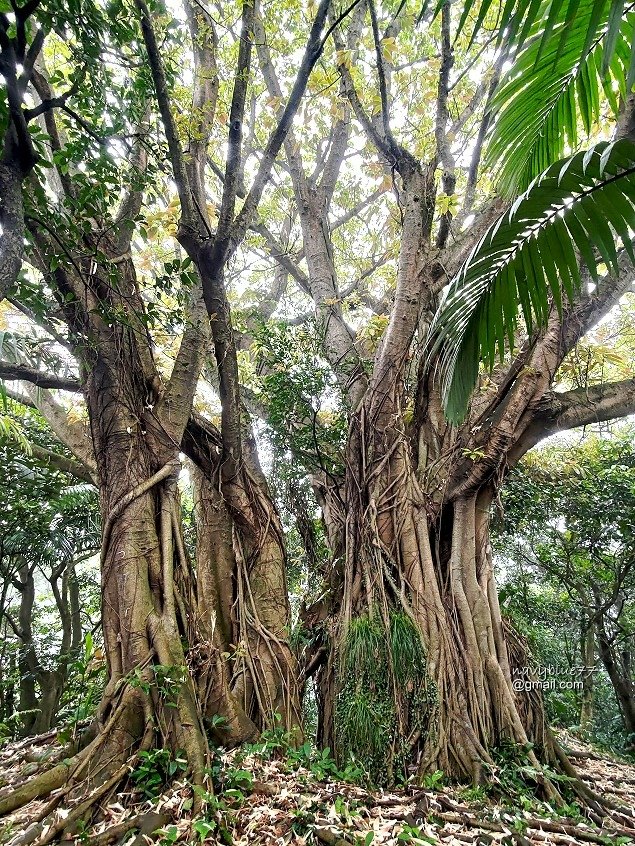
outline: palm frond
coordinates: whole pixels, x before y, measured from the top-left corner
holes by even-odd
[[[529,31],[537,20],[543,19],[545,4],[549,7],[551,3],[546,4],[544,0],[503,0],[503,2],[491,0],[465,0],[462,4],[462,9],[457,28],[457,35],[464,31],[471,32],[470,45],[483,27],[490,13],[495,13],[498,9],[497,26],[500,34],[499,42],[506,31],[519,47]],[[429,16],[431,20],[435,19],[443,7],[445,0],[438,0],[434,3],[429,0],[424,0],[418,18],[418,22]],[[562,5],[562,0],[554,0],[555,5]]]
[[[528,331],[545,326],[553,303],[562,311],[563,290],[568,300],[573,301],[581,285],[579,264],[586,265],[597,283],[597,264],[602,260],[613,272],[618,273],[618,237],[633,262],[632,234],[635,229],[635,144],[625,139],[612,143],[603,142],[552,165],[515,201],[510,211],[497,221],[475,246],[470,256],[450,285],[434,319],[431,331],[431,357],[438,353],[444,407],[449,420],[457,423],[464,419],[470,396],[477,382],[480,360],[491,370],[495,364],[497,351],[502,361],[506,343],[513,348],[520,308]]]
[[[11,416],[0,412],[0,444],[4,442],[12,442],[16,444],[25,455],[30,456],[32,451],[30,443],[19,423]]]
[[[628,79],[635,61],[635,53],[631,48],[635,34],[635,2],[621,5],[623,14],[616,27],[612,9],[606,3],[593,42],[586,48],[589,21],[596,12],[597,0],[581,0],[572,22],[559,22],[547,43],[541,38],[531,39],[517,56],[509,73],[499,87],[491,106],[495,121],[486,156],[486,165],[497,170],[497,187],[508,197],[525,188],[554,161],[564,157],[567,145],[574,150],[578,143],[578,123],[581,122],[587,135],[602,116],[602,91],[615,116],[619,111],[619,99],[626,99]]]
[[[612,80],[621,76],[625,88],[630,91],[635,81],[635,40],[624,32],[625,25],[632,29],[629,12],[633,5],[622,0],[495,0],[463,0],[456,30],[456,37],[465,32],[469,33],[469,45],[473,43],[481,31],[494,26],[498,33],[496,45],[499,49],[503,43],[509,56],[516,56],[527,43],[535,67],[538,63],[545,73],[550,66],[554,71],[554,61],[566,75],[566,56],[570,65],[573,57],[581,68],[587,68],[587,79],[582,74],[582,70],[575,75],[576,85],[581,88],[577,98],[581,105],[594,96],[599,80],[608,98],[615,99],[610,93]],[[445,0],[423,0],[418,21],[428,18],[434,20],[443,7]],[[560,122],[566,125],[571,114],[571,94],[560,98]],[[547,99],[552,100],[555,93],[553,86],[557,76],[551,76]],[[590,53],[599,58],[599,63],[587,61]],[[625,72],[616,73],[616,63],[622,65]],[[575,58],[573,48],[574,44],[578,50]]]
[[[563,46],[568,35],[568,28],[581,14],[582,0],[464,0],[457,28],[457,35],[464,31],[470,32],[470,44],[490,19],[494,20],[499,33],[498,40],[499,45],[503,40],[518,49],[523,45],[528,37],[539,29],[543,50],[560,24],[564,23],[567,28],[558,35]],[[611,25],[606,34],[605,43],[608,49],[619,27],[625,0],[593,0],[591,14],[586,16],[586,29],[582,56],[586,54],[596,37],[601,21],[610,16]],[[418,16],[419,22],[428,16],[433,20],[440,12],[446,0],[424,0]]]

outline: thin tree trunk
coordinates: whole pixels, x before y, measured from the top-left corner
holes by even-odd
[[[635,687],[629,674],[624,673],[624,669],[615,655],[613,647],[602,616],[600,614],[597,618],[597,638],[599,657],[609,677],[612,686],[614,690],[626,732],[631,738],[635,737]]]
[[[582,690],[580,713],[580,727],[583,732],[588,732],[591,727],[593,719],[594,691],[595,645],[594,623],[584,617],[581,636],[581,654],[583,667]]]
[[[19,690],[19,709],[22,714],[22,735],[27,736],[33,733],[39,705],[36,688],[39,666],[33,640],[32,627],[32,619],[35,596],[35,588],[33,570],[28,564],[24,564],[19,568],[18,575],[20,586],[20,605],[18,618],[20,635],[20,643],[18,665],[20,675]]]
[[[70,612],[71,632],[71,650],[75,655],[82,644],[83,638],[83,631],[81,619],[81,609],[79,589],[79,584],[74,561],[69,565],[68,586],[68,592]]]

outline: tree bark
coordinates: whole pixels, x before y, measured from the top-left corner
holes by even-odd
[[[23,174],[17,163],[0,161],[0,230],[2,234],[2,248],[0,252],[0,300],[4,298],[9,290],[16,282],[22,266],[25,240],[24,221],[24,213],[22,197],[22,186]]]
[[[598,653],[615,693],[625,729],[630,738],[631,744],[635,739],[635,689],[629,667],[625,667],[620,656],[616,655],[614,644],[607,629],[603,613],[599,612],[596,617]]]
[[[98,470],[103,531],[101,558],[104,644],[108,661],[109,679],[99,715],[103,730],[117,715],[99,754],[92,759],[90,767],[110,773],[135,749],[155,719],[164,744],[173,750],[184,749],[194,781],[201,783],[206,762],[207,744],[197,708],[195,688],[187,667],[184,642],[190,642],[193,632],[182,601],[191,577],[187,561],[183,560],[178,503],[179,450],[152,407],[158,398],[151,395],[154,374],[148,372],[149,357],[140,355],[133,332],[115,324],[110,332],[104,329],[94,360],[88,364],[85,391]]]
[[[582,693],[580,709],[580,727],[583,732],[588,732],[591,727],[593,718],[594,690],[595,646],[595,635],[593,622],[584,616],[582,621],[581,642],[581,650],[582,664],[584,668],[582,682]]]
[[[323,729],[324,736],[333,735],[338,754],[361,753],[347,742],[353,737],[347,703],[362,695],[364,686],[374,688],[374,697],[384,700],[398,740],[388,745],[386,760],[367,762],[379,772],[406,777],[414,765],[420,774],[441,768],[448,776],[482,782],[499,746],[508,741],[528,750],[530,742],[537,748],[527,756],[538,767],[538,755],[553,761],[540,695],[535,691],[517,694],[512,681],[529,662],[521,643],[502,622],[493,575],[489,537],[489,509],[493,493],[491,488],[444,504],[435,516],[415,476],[409,446],[397,414],[393,425],[380,432],[368,423],[365,410],[373,405],[370,397],[353,423],[347,458],[351,475],[347,489],[346,555],[341,605],[331,646],[336,690],[334,726]],[[376,621],[393,647],[375,658],[386,663],[389,671],[380,679],[360,676],[351,688],[349,654],[360,632],[360,621]],[[396,624],[406,616],[422,650],[423,671],[420,677],[401,666],[400,647],[409,655],[418,645],[398,646]],[[547,795],[556,793],[545,777],[542,785]]]
[[[18,666],[20,675],[19,692],[19,708],[22,715],[22,735],[27,736],[32,734],[38,711],[38,699],[36,689],[36,683],[39,667],[33,639],[32,628],[33,607],[35,600],[35,587],[32,567],[25,563],[19,568],[18,575],[20,587],[19,629],[20,643]]]
[[[224,480],[219,461],[221,438],[202,418],[190,421],[184,439],[184,449],[198,466],[193,476],[196,488],[198,613],[200,619],[213,620],[222,652],[230,653],[231,694],[249,720],[246,727],[249,733],[280,724],[286,729],[301,735],[297,661],[289,645],[290,612],[286,580],[286,556],[280,520],[260,467],[248,426],[242,440],[243,460],[235,476]]]

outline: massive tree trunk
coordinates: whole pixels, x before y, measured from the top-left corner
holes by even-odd
[[[541,699],[536,692],[517,694],[513,688],[514,671],[529,663],[518,640],[502,622],[493,575],[489,537],[489,510],[492,488],[435,504],[423,490],[417,477],[399,406],[395,404],[391,423],[381,430],[369,423],[368,410],[374,402],[371,394],[352,423],[348,451],[346,544],[342,601],[333,646],[337,696],[332,732],[339,754],[365,755],[368,767],[391,778],[405,778],[414,766],[420,774],[440,769],[453,778],[484,781],[488,764],[494,766],[495,749],[508,741],[527,750],[529,742],[537,747],[528,756],[537,765],[537,756],[552,759]],[[386,725],[385,738],[361,735],[365,709],[370,709]],[[546,793],[553,794],[551,786],[543,779]]]
[[[0,814],[65,783],[67,788],[55,800],[59,802],[72,786],[90,779],[94,799],[127,774],[137,752],[155,745],[186,755],[189,776],[195,784],[202,784],[208,759],[208,743],[202,720],[203,711],[188,660],[202,639],[188,603],[195,592],[194,573],[187,556],[182,532],[178,489],[180,441],[190,410],[206,336],[195,319],[186,333],[169,384],[163,385],[154,364],[148,332],[142,320],[143,307],[130,254],[121,256],[116,239],[101,238],[101,248],[112,260],[103,270],[88,261],[81,277],[74,276],[74,267],[59,268],[55,277],[63,299],[72,293],[72,305],[65,305],[67,317],[76,332],[75,353],[80,363],[95,458],[102,516],[102,618],[109,679],[98,711],[95,738],[67,765],[57,767],[0,802]],[[66,821],[70,824],[81,809],[81,802]],[[72,640],[72,612],[69,608],[68,633]]]
[[[430,241],[435,192],[433,168],[421,164],[393,142],[389,147],[399,173],[403,232],[396,289],[390,322],[374,361],[372,378],[359,409],[351,417],[345,460],[343,536],[332,545],[343,550],[343,574],[334,595],[342,597],[325,628],[330,629],[330,655],[319,671],[318,687],[325,704],[330,697],[333,708],[323,714],[322,739],[333,743],[340,757],[352,753],[386,781],[441,769],[452,778],[483,782],[501,747],[512,744],[518,756],[533,764],[544,795],[555,799],[557,790],[541,772],[541,764],[560,764],[559,752],[548,731],[540,689],[525,674],[530,661],[523,644],[501,617],[489,545],[489,511],[507,469],[507,458],[529,425],[527,409],[547,389],[555,360],[564,353],[556,329],[530,350],[529,366],[509,391],[476,397],[468,421],[456,430],[445,422],[437,389],[424,356],[411,362],[411,345],[417,331],[424,337],[435,303],[439,268]],[[416,385],[413,412],[406,408],[408,383]],[[327,534],[336,536],[339,519]]]
[[[192,574],[184,552],[178,501],[179,445],[167,423],[169,416],[161,406],[162,390],[152,360],[146,332],[130,317],[137,303],[119,303],[133,322],[131,327],[115,321],[100,325],[98,347],[85,363],[85,392],[98,471],[103,531],[101,552],[103,625],[110,680],[100,709],[101,724],[109,730],[103,735],[100,753],[91,757],[91,767],[121,765],[140,741],[146,746],[154,740],[156,726],[167,748],[185,750],[194,781],[201,782],[206,761],[207,745],[197,706],[195,688],[186,666],[186,650],[191,632],[184,597],[188,596]],[[121,287],[135,278],[131,260],[123,261]]]
[[[372,383],[349,428],[342,512],[337,513],[335,496],[329,499],[332,547],[343,554],[343,574],[334,566],[330,601],[308,611],[329,635],[329,660],[321,665],[316,683],[326,704],[320,736],[344,757],[350,752],[388,780],[438,769],[455,778],[484,781],[501,748],[513,745],[519,758],[531,761],[543,794],[556,799],[558,791],[542,772],[545,765],[565,771],[585,801],[595,801],[579,780],[548,729],[539,682],[527,673],[531,662],[526,647],[500,614],[489,543],[490,510],[508,470],[554,424],[549,387],[552,374],[583,328],[609,305],[611,290],[572,308],[561,326],[556,317],[545,334],[529,343],[499,382],[497,392],[476,394],[467,422],[456,429],[445,422],[434,379],[419,367],[414,413],[407,407],[408,352],[414,332],[412,314],[425,314],[425,297],[419,310],[413,281],[426,276],[426,251],[410,239],[407,197],[426,196],[420,188],[406,193],[403,248],[393,317],[375,361]],[[562,407],[578,408],[576,391],[559,395],[559,425],[567,428],[586,419],[574,412],[563,418]],[[620,292],[623,279],[614,279],[606,287]],[[389,726],[383,735],[368,731],[367,726]]]
[[[217,456],[222,439],[205,420],[199,418],[189,424],[184,443],[185,448],[198,465],[193,474],[197,531],[197,613],[200,620],[213,627],[221,651],[226,657],[226,672],[230,680],[230,698],[239,707],[240,717],[231,741],[237,742],[260,730],[280,724],[289,731],[300,731],[300,720],[297,663],[289,644],[290,613],[286,579],[286,557],[280,520],[258,462],[255,447],[247,432],[244,445],[244,462],[235,476],[223,481]],[[232,721],[231,708],[226,716]]]
[[[195,609],[197,629],[203,636],[202,644],[191,654],[204,715],[210,729],[224,745],[231,745],[253,737],[257,732],[256,725],[248,715],[246,703],[239,702],[231,687],[232,665],[232,652],[236,650],[235,621],[237,612],[235,590],[235,563],[232,522],[221,494],[200,469],[192,464],[191,472],[194,494],[194,510],[196,529],[196,554],[197,570]],[[215,717],[222,717],[222,722],[218,721]]]

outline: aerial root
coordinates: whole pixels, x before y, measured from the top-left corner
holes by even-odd
[[[55,791],[59,791],[38,815],[35,819],[39,821],[49,814],[59,803],[64,796],[72,789],[81,770],[95,759],[97,752],[109,737],[112,729],[125,704],[125,696],[122,696],[110,717],[97,736],[90,743],[68,760],[63,761],[50,769],[37,775],[0,800],[0,818],[23,807],[33,800],[43,798]],[[149,739],[144,736],[144,742]]]
[[[535,834],[542,831],[563,835],[567,839],[562,841],[570,845],[572,836],[578,842],[599,844],[606,846],[608,835],[624,834],[630,836],[632,831],[611,829],[601,833],[583,830],[576,826],[565,823],[536,819],[523,819],[527,832],[527,837],[515,832],[510,833],[518,843],[527,844]],[[494,832],[505,832],[509,829],[502,824],[480,818],[474,815],[463,812],[435,812],[435,817],[450,823],[476,828],[480,828]]]
[[[0,800],[0,817],[17,810],[35,799],[41,798],[60,788],[67,782],[75,768],[81,763],[86,752],[91,747],[87,748],[68,761],[63,762],[27,781],[17,789]]]
[[[12,840],[10,846],[45,846],[55,840],[61,832],[79,820],[87,818],[93,806],[115,788],[131,771],[141,751],[150,748],[154,731],[152,720],[147,719],[144,735],[135,752],[131,754],[121,750],[108,760],[104,750],[126,706],[127,698],[124,692],[104,726],[94,740],[72,758],[31,779],[11,794],[0,800],[0,817],[18,810],[34,800],[53,795],[45,805],[31,817],[29,828]],[[59,806],[71,793],[78,798],[74,803],[69,803],[65,814],[52,821],[51,816]],[[101,774],[105,776],[90,790],[88,784]],[[107,766],[116,768],[107,775],[103,774]],[[150,716],[146,707],[146,718]],[[93,772],[84,773],[88,769]],[[105,757],[108,763],[103,763]]]

